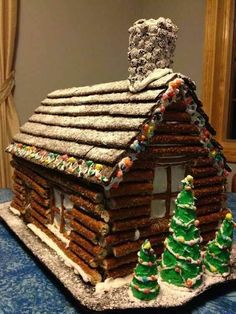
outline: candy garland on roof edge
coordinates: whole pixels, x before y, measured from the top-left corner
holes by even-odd
[[[170,82],[169,82],[167,90],[163,93],[158,106],[154,112],[152,118],[149,122],[144,124],[141,131],[139,136],[134,141],[130,146],[131,151],[129,155],[121,160],[118,164],[118,169],[116,173],[116,176],[112,178],[111,182],[107,188],[108,189],[112,187],[116,188],[122,180],[125,173],[128,172],[132,165],[134,160],[136,160],[139,153],[144,152],[151,138],[153,137],[155,129],[162,120],[163,115],[167,106],[182,99],[182,100],[186,106],[186,112],[190,114],[191,118],[191,123],[196,125],[200,131],[201,142],[205,148],[209,150],[209,157],[212,157],[214,159],[214,163],[218,170],[218,175],[222,175],[227,176],[228,172],[224,169],[225,165],[225,159],[222,154],[221,149],[214,146],[212,142],[212,136],[206,127],[206,121],[204,117],[197,111],[197,105],[192,96],[189,92],[189,89],[182,78],[177,78]],[[130,161],[127,167],[127,159],[131,160]]]
[[[133,296],[141,300],[149,301],[156,298],[159,292],[160,287],[157,281],[157,261],[156,256],[153,249],[151,248],[151,244],[149,240],[145,240],[141,247],[140,251],[138,253],[138,263],[134,271],[134,275],[132,280],[130,286]]]
[[[191,288],[197,288],[202,282],[202,263],[199,243],[202,241],[197,227],[199,222],[196,218],[196,210],[194,198],[192,190],[193,177],[189,175],[182,181],[183,185],[182,190],[178,195],[176,201],[176,208],[170,223],[170,229],[169,227],[170,234],[164,242],[165,248],[162,257],[160,267],[160,276],[163,281],[176,286]]]
[[[13,153],[17,156],[31,161],[37,164],[45,166],[52,169],[56,169],[61,171],[65,171],[67,174],[71,174],[80,177],[86,177],[84,176],[90,177],[95,176],[98,181],[106,182],[108,181],[107,177],[102,174],[103,166],[102,164],[94,163],[92,160],[82,161],[77,158],[70,156],[66,154],[62,155],[57,153],[51,152],[32,146],[25,145],[21,143],[14,143],[7,146],[6,152]]]
[[[230,274],[230,257],[233,241],[233,229],[236,228],[236,224],[233,220],[233,217],[231,213],[227,213],[223,222],[220,228],[216,233],[215,239],[209,242],[206,247],[206,252],[203,253],[204,258],[203,261],[205,272],[208,274],[226,277]]]

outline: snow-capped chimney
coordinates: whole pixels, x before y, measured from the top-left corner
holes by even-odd
[[[168,18],[161,17],[156,20],[152,19],[142,19],[135,22],[129,30],[129,45],[128,50],[129,70],[128,68],[130,84],[137,83],[148,77],[151,73],[157,69],[171,68],[173,62],[173,58],[177,36],[176,34],[178,30],[177,26]]]

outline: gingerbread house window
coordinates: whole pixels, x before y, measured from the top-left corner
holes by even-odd
[[[155,174],[153,184],[153,194],[151,206],[151,217],[156,217],[158,218],[171,216],[175,207],[175,199],[179,191],[179,183],[185,175],[185,164],[178,165],[166,166],[159,166],[155,168]]]
[[[51,215],[51,222],[52,223],[47,226],[52,233],[63,242],[68,245],[69,242],[67,238],[71,231],[70,221],[71,217],[71,212],[73,207],[73,203],[70,200],[69,196],[58,190],[54,188],[53,191],[53,203]]]

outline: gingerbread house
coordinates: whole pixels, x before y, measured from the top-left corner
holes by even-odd
[[[137,252],[145,238],[149,238],[157,254],[162,253],[164,240],[168,231],[168,221],[175,208],[175,201],[180,181],[188,174],[193,175],[198,218],[204,242],[212,239],[219,222],[225,215],[225,186],[228,167],[222,152],[222,147],[214,138],[215,132],[203,110],[201,103],[196,95],[194,83],[184,75],[175,73],[170,69],[175,44],[177,28],[169,19],[160,18],[156,20],[140,20],[131,27],[128,57],[130,63],[128,80],[90,86],[58,90],[50,93],[20,130],[6,150],[13,155],[12,164],[15,169],[13,188],[14,196],[11,206],[11,210],[22,217],[31,229],[40,237],[47,236],[80,273],[84,279],[94,284],[110,277],[115,278],[124,276],[132,272],[137,260]]]

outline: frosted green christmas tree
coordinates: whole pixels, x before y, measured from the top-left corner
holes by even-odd
[[[205,271],[213,275],[220,275],[225,276],[229,275],[230,271],[230,257],[233,240],[233,230],[236,225],[234,221],[231,213],[227,213],[223,222],[219,230],[216,234],[215,239],[211,241],[207,244],[204,258],[203,263],[205,267]]]
[[[178,286],[190,288],[196,288],[202,283],[202,264],[199,244],[201,240],[198,227],[199,222],[196,218],[196,214],[195,199],[192,191],[193,185],[193,177],[189,175],[182,181],[183,185],[182,190],[178,195],[176,201],[176,206],[175,211],[170,223],[170,229],[169,227],[170,234],[164,243],[165,245],[165,249],[161,259],[160,268],[160,274],[162,281]]]
[[[141,247],[140,251],[138,253],[138,263],[134,271],[134,276],[130,285],[131,290],[133,294],[133,296],[139,299],[148,301],[156,298],[159,292],[159,286],[157,280],[157,267],[156,256],[153,250],[149,241],[145,240]]]

